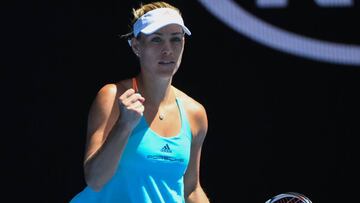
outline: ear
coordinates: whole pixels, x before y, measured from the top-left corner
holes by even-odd
[[[134,37],[131,39],[131,47],[133,51],[135,54],[136,55],[139,57],[140,53],[140,49],[139,44],[140,43],[139,40]]]

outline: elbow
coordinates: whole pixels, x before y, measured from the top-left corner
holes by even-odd
[[[104,184],[102,184],[95,178],[85,177],[85,181],[88,187],[89,187],[93,190],[97,192],[98,192],[102,189],[103,185]]]
[[[104,185],[100,179],[96,174],[90,173],[89,169],[84,171],[85,177],[85,181],[88,187],[89,187],[93,190],[97,192],[99,192],[102,188]]]
[[[102,187],[102,185],[94,183],[88,182],[87,183],[88,187],[90,187],[93,191],[97,192],[101,191]]]
[[[85,181],[87,185],[88,186],[93,190],[97,192],[101,190],[107,183],[112,177],[114,174],[114,173],[108,170],[105,170],[104,167],[99,167],[98,165],[100,164],[95,164],[90,162],[85,164],[84,165],[84,171]]]
[[[188,192],[186,195],[186,202],[189,203],[197,202],[206,203],[210,203],[210,201],[208,197],[205,192],[200,185],[197,185],[193,190],[189,191]]]

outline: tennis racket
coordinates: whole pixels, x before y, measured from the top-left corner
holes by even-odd
[[[312,203],[311,200],[304,195],[299,193],[293,192],[287,192],[275,196],[265,202],[266,203]]]

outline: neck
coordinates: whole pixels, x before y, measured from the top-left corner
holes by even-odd
[[[171,77],[170,80],[164,80],[148,78],[147,78],[139,76],[136,78],[139,91],[145,99],[145,103],[152,106],[161,106],[166,105],[172,103],[175,99],[175,95],[172,89],[171,84]]]

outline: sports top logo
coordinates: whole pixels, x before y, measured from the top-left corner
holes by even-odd
[[[345,44],[317,39],[287,31],[266,22],[247,11],[232,0],[199,0],[200,3],[210,12],[224,23],[241,34],[257,42],[277,50],[298,56],[314,60],[331,63],[346,65],[360,66],[360,46],[355,44]],[[315,3],[321,7],[351,7],[353,4],[353,0],[314,0]],[[258,7],[277,8],[286,7],[289,0],[257,0],[256,3]]]

